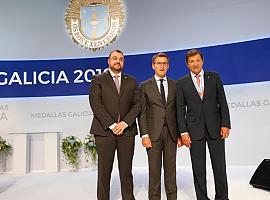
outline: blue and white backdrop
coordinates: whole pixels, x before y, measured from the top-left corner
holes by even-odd
[[[89,131],[90,126],[93,115],[88,102],[88,91],[92,75],[102,73],[107,67],[107,54],[114,49],[121,49],[126,55],[125,72],[135,76],[139,83],[153,75],[153,71],[151,67],[151,56],[157,52],[166,52],[170,57],[170,67],[168,75],[175,80],[188,72],[184,62],[186,50],[192,48],[200,48],[205,55],[205,69],[219,72],[224,83],[231,116],[232,126],[231,135],[226,144],[227,158],[228,165],[246,166],[251,165],[257,165],[261,160],[270,156],[270,123],[269,119],[270,109],[270,40],[269,12],[270,2],[266,0],[249,1],[245,0],[237,0],[217,1],[207,0],[203,2],[176,0],[167,1],[155,0],[148,0],[124,1],[126,18],[124,28],[115,42],[109,46],[99,51],[93,52],[78,46],[71,39],[65,25],[65,10],[69,4],[69,0],[56,1],[52,0],[43,1],[39,0],[12,0],[1,2],[0,17],[0,135],[12,144],[12,136],[7,133],[22,132],[36,132],[57,131],[62,133],[61,137],[75,135],[83,139]],[[34,161],[30,167],[32,171],[42,171],[44,167],[44,159],[42,155],[43,135],[34,133],[31,138],[31,157]],[[147,167],[146,151],[141,146],[139,136],[137,138],[134,167]],[[190,166],[189,155],[187,148],[181,148],[178,152],[177,162],[179,166]],[[67,167],[61,162],[61,170]],[[12,170],[12,159],[8,167]]]

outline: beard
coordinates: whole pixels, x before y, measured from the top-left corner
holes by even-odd
[[[115,63],[114,65],[110,66],[110,68],[113,72],[118,73],[120,73],[121,72],[123,68],[120,64],[121,63]]]

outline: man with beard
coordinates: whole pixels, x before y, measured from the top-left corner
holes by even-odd
[[[132,162],[134,153],[135,135],[137,134],[136,119],[141,110],[140,105],[138,88],[135,78],[132,77],[122,72],[124,65],[124,56],[122,51],[118,50],[114,50],[109,54],[108,63],[109,67],[108,71],[96,76],[93,76],[90,88],[90,93],[89,97],[90,103],[94,116],[91,127],[90,133],[95,135],[98,157],[98,169],[97,192],[97,196],[98,200],[110,200],[110,182],[115,153],[116,150],[117,152],[118,165],[121,185],[122,200],[134,200],[133,188]]]

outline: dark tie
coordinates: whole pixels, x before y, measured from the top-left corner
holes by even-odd
[[[160,92],[162,101],[165,106],[166,103],[165,92],[163,83],[164,79],[159,79],[160,81]]]

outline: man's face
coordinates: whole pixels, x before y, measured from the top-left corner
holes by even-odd
[[[116,52],[112,52],[108,60],[108,64],[110,69],[115,73],[120,73],[122,70],[124,66],[124,55],[121,53],[119,53],[115,51]]]
[[[203,65],[203,61],[200,55],[201,54],[196,54],[196,55],[189,57],[187,62],[187,66],[191,72],[197,75],[198,74],[201,72]]]
[[[168,61],[166,57],[156,57],[153,64],[152,65],[153,70],[154,68],[155,73],[158,77],[163,78],[165,77],[168,69],[169,69],[169,65]]]

